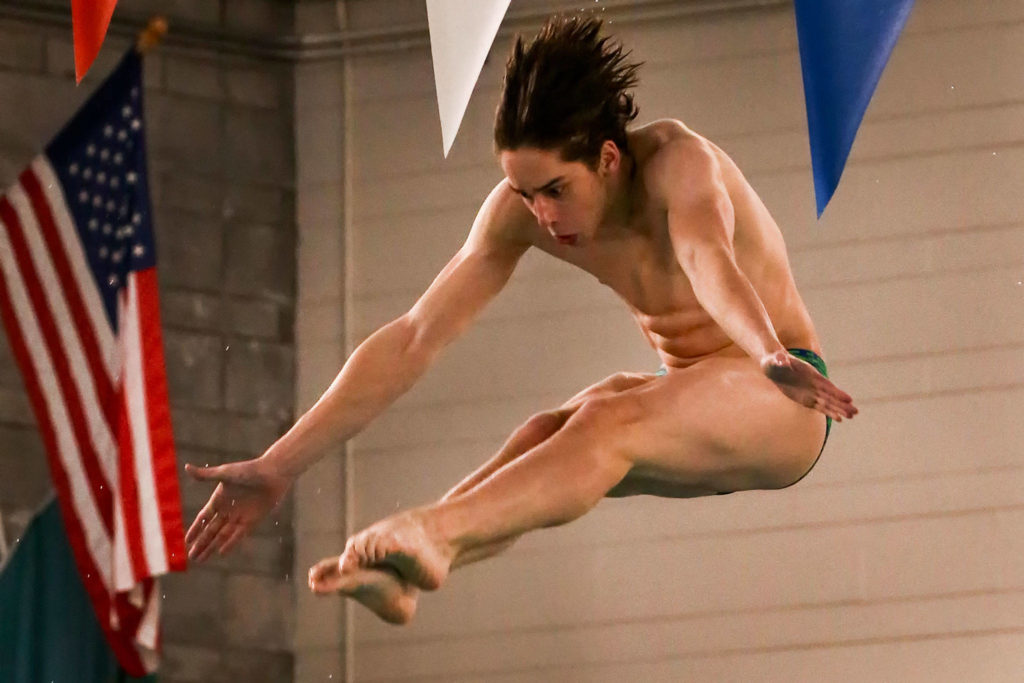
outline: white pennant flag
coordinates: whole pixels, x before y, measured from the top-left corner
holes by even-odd
[[[445,158],[449,152],[459,128],[471,95],[491,45],[511,0],[426,0],[433,62]]]

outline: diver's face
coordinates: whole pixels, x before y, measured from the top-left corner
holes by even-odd
[[[606,188],[600,166],[597,172],[580,161],[565,162],[557,151],[526,147],[513,150],[503,150],[500,154],[500,163],[511,188],[521,195],[525,204],[537,219],[539,225],[561,244],[569,246],[584,246],[592,239],[602,219],[606,202]]]

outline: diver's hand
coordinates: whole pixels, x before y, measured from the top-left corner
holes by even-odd
[[[761,368],[765,375],[787,396],[794,401],[806,407],[814,409],[837,421],[855,416],[859,411],[853,404],[852,398],[820,373],[814,366],[783,351],[765,356],[761,361]]]
[[[190,527],[185,538],[189,558],[199,562],[204,561],[215,549],[221,554],[226,553],[240,540],[268,513],[279,504],[293,481],[293,477],[281,474],[263,458],[210,467],[197,467],[187,463],[185,470],[197,480],[217,482],[215,490]]]

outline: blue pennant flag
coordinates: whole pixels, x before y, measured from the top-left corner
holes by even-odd
[[[807,111],[817,210],[820,217],[838,185],[858,128],[893,48],[913,6],[913,0],[794,0]]]

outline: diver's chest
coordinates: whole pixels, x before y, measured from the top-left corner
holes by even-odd
[[[688,279],[676,261],[651,254],[633,254],[634,258],[628,260],[609,258],[591,261],[586,268],[599,282],[612,289],[634,309],[644,315],[655,316],[697,305],[696,298]]]

